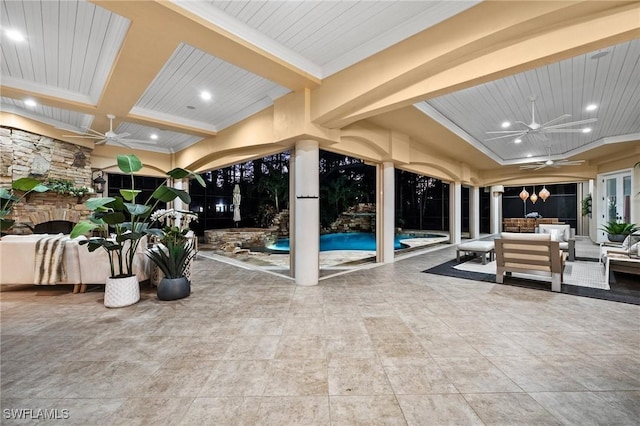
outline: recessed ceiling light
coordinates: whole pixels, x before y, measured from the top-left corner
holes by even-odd
[[[16,30],[12,29],[8,29],[6,30],[5,31],[5,35],[10,39],[17,42],[21,42],[25,40],[25,38],[23,34]]]
[[[522,142],[522,139],[520,138],[518,138],[514,140],[514,143],[518,144]]]
[[[200,94],[201,99],[208,101],[212,99],[212,96],[210,92],[206,91],[202,91]]]
[[[155,140],[159,139],[158,138],[158,135],[154,133],[150,135],[150,139]]]
[[[586,106],[585,110],[588,111],[593,111],[597,109],[599,107],[595,104],[590,104]]]
[[[511,123],[508,121],[506,121],[501,124],[502,129],[503,128],[507,128],[510,127]]]
[[[37,106],[37,104],[35,100],[31,99],[25,99],[24,102],[25,105],[29,107],[33,107]]]
[[[583,130],[582,128],[582,133],[589,133],[593,130],[590,128],[584,128]]]

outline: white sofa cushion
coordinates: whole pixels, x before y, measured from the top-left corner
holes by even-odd
[[[561,242],[568,242],[571,237],[571,230],[570,225],[562,224],[564,225],[546,224],[540,224],[539,229],[540,233],[544,234],[557,235],[555,240],[552,235],[552,240]]]

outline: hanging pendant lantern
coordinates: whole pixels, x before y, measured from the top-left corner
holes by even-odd
[[[539,193],[539,197],[545,202],[547,198],[551,195],[549,191],[546,188],[546,186],[543,186],[543,188]]]
[[[531,202],[534,204],[535,204],[538,199],[538,197],[535,193],[535,191],[530,197]]]
[[[524,187],[523,188],[523,189],[519,195],[523,202],[527,202],[526,201],[530,194],[528,193]]]

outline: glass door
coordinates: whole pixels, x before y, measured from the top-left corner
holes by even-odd
[[[600,181],[603,186],[603,193],[598,224],[598,228],[602,227],[608,222],[616,221],[617,222],[625,222],[629,223],[631,218],[631,174],[629,170],[628,172],[617,173],[603,176]],[[598,241],[608,241],[607,237],[604,231],[598,229]]]

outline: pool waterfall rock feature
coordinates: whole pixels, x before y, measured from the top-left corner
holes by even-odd
[[[264,251],[266,247],[275,243],[278,238],[278,229],[274,227],[272,228],[239,228],[217,229],[205,230],[205,243],[211,246],[214,251],[220,251],[228,253],[237,253],[246,252],[250,250],[259,251]]]
[[[360,203],[355,206],[350,207],[337,218],[322,234],[349,233],[358,232],[367,233],[371,233],[375,232],[376,224],[376,203]]]

